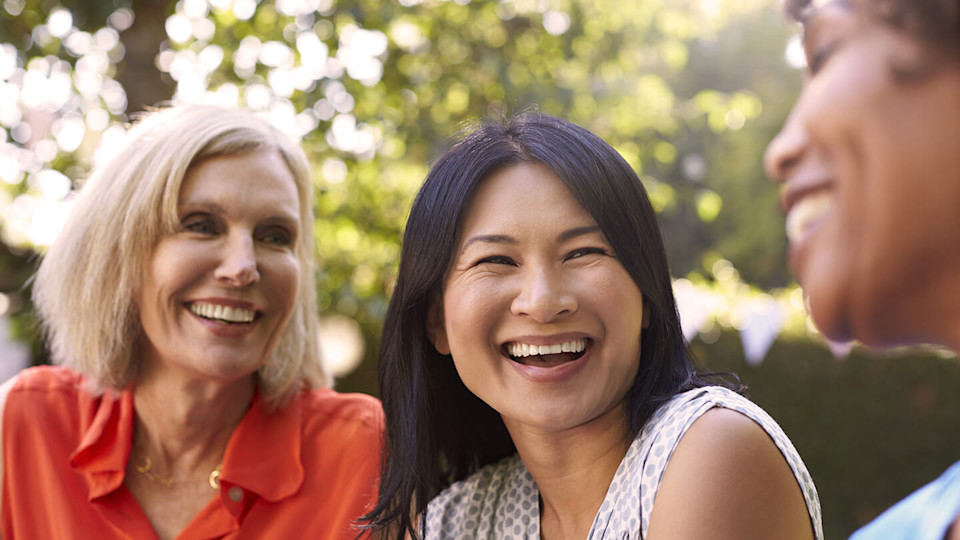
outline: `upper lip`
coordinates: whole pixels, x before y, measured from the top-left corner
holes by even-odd
[[[227,307],[243,309],[245,310],[258,312],[262,310],[252,302],[234,299],[218,297],[212,297],[210,298],[198,298],[187,301],[188,304],[199,303],[203,303],[217,305],[221,305]]]
[[[791,179],[784,183],[780,191],[780,204],[785,214],[788,214],[793,206],[800,200],[811,193],[832,188],[832,181],[824,177],[812,177],[800,177],[795,179]]]

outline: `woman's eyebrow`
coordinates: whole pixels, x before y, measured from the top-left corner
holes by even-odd
[[[275,214],[272,214],[261,220],[261,223],[265,225],[280,225],[295,228],[299,228],[300,221],[299,216],[295,216],[288,213],[279,213]]]
[[[496,244],[517,245],[518,241],[509,235],[493,234],[491,235],[475,235],[466,240],[460,251],[462,253],[471,245],[478,242]],[[556,239],[558,243],[560,243],[582,236],[600,231],[600,227],[596,225],[588,225],[590,226],[577,227],[561,232]]]
[[[467,249],[471,245],[478,242],[497,244],[502,244],[515,245],[518,243],[516,239],[507,235],[476,235],[469,238],[464,244],[460,251],[461,253]]]
[[[217,215],[224,215],[228,213],[226,209],[217,203],[209,200],[186,200],[178,203],[178,213],[182,215],[188,214],[194,212],[205,212]],[[278,211],[265,217],[259,221],[268,222],[273,222],[292,225],[299,225],[300,221],[300,216],[284,210],[278,210]]]
[[[600,227],[596,225],[589,225],[591,226],[578,227],[566,230],[557,236],[557,242],[560,243],[570,240],[577,237],[600,231]]]
[[[225,209],[215,202],[203,199],[196,200],[191,199],[184,200],[178,201],[178,210],[195,211],[202,211],[214,213],[223,213]]]

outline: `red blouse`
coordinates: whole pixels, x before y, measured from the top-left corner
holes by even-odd
[[[220,478],[221,489],[176,538],[184,540],[215,539],[354,539],[359,531],[351,523],[371,507],[376,498],[383,419],[381,406],[375,398],[359,394],[340,394],[328,389],[301,392],[281,411],[268,414],[258,394],[228,442]],[[124,485],[124,475],[130,452],[134,413],[131,391],[95,396],[83,388],[83,377],[63,367],[37,367],[21,372],[9,393],[3,412],[3,490],[0,517],[3,539],[156,539],[156,534],[140,506]]]

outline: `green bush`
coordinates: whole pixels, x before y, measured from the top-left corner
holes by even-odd
[[[749,397],[774,417],[788,434],[808,466],[820,493],[826,538],[844,538],[897,501],[933,479],[960,457],[960,432],[957,428],[960,406],[960,361],[933,351],[898,351],[894,353],[878,353],[857,349],[846,359],[836,360],[826,346],[807,340],[775,342],[761,367],[752,367],[745,364],[738,335],[728,331],[710,346],[696,340],[691,348],[707,370],[733,370],[748,387]]]

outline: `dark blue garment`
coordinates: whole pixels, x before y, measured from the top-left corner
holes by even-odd
[[[944,540],[947,531],[960,512],[960,462],[957,462],[937,479],[923,487],[898,503],[852,535],[849,540]]]

